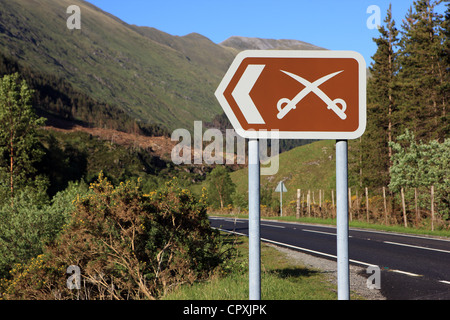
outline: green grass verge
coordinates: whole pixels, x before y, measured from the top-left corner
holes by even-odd
[[[274,247],[262,244],[261,249],[261,299],[266,300],[337,300],[336,286],[326,279],[326,275],[319,270],[308,268],[301,264],[292,261],[283,253],[279,251]],[[164,297],[164,300],[246,300],[249,298],[248,279],[248,240],[246,237],[230,235],[224,235],[230,238],[234,239],[236,246],[239,251],[239,257],[235,264],[242,266],[226,276],[215,276],[211,279],[207,281],[190,285],[182,285]]]

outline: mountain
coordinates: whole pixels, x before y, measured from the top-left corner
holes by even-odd
[[[296,40],[282,39],[278,40],[274,39],[249,38],[249,37],[232,36],[219,44],[223,46],[237,49],[238,51],[247,50],[269,50],[273,49],[282,50],[324,50],[324,48],[319,47],[312,44]]]
[[[27,74],[40,94],[37,107],[55,116],[79,121],[94,126],[102,126],[110,128],[125,128],[129,131],[138,123],[162,125],[169,132],[177,128],[192,129],[194,119],[209,122],[223,113],[214,95],[217,86],[237,53],[243,49],[318,49],[318,47],[297,40],[279,40],[233,37],[218,44],[195,32],[184,36],[174,36],[150,27],[132,26],[83,0],[1,0],[0,5],[0,60],[8,62],[0,73],[15,70]],[[66,11],[70,5],[79,5],[81,13],[81,29],[68,30],[67,21],[71,14]],[[158,127],[145,132],[161,132]],[[121,124],[114,124],[119,116]]]
[[[156,122],[164,125],[171,130],[178,127],[191,128],[194,120],[209,120],[222,111],[213,94],[228,64],[232,61],[234,54],[228,50],[199,35],[188,35],[184,37],[167,36],[168,41],[163,41],[163,37],[156,41],[156,32],[152,33],[150,29],[131,26],[90,4],[79,0],[1,0],[0,5],[0,52],[18,61],[18,63],[31,69],[58,77],[68,82],[76,89],[99,101],[118,106],[133,117],[145,122]],[[81,29],[68,30],[66,23],[69,16],[66,11],[70,5],[79,5],[81,12]],[[206,57],[214,51],[214,61]]]
[[[194,32],[184,36],[174,36],[152,27],[141,27],[134,25],[130,27],[140,34],[160,44],[171,48],[184,55],[187,60],[204,68],[212,75],[218,78],[220,83],[221,78],[228,68],[236,53],[234,51],[216,44],[204,36]]]

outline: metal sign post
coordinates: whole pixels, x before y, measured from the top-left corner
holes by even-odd
[[[248,144],[248,154],[249,158],[248,167],[249,189],[249,300],[260,300],[261,298],[260,250],[260,172],[259,149],[259,139],[249,139]]]
[[[260,172],[258,139],[336,139],[337,228],[338,284],[338,299],[342,300],[349,299],[348,213],[347,192],[348,179],[347,140],[359,138],[364,132],[366,127],[366,64],[361,54],[351,51],[305,50],[246,50],[237,55],[214,93],[237,134],[249,140],[249,269],[250,299],[261,299],[260,265]],[[280,211],[282,216],[282,195],[280,190]]]
[[[347,140],[336,140],[336,179],[337,201],[337,220],[336,224],[337,228],[337,270],[338,300],[349,300],[350,296],[349,295],[350,288],[349,279],[349,267],[348,244],[348,203],[347,199],[348,181],[348,144]]]
[[[283,181],[280,181],[275,190],[275,192],[280,192],[280,214],[281,218],[283,216],[282,203],[282,194],[283,192],[287,192],[287,190],[285,186]]]

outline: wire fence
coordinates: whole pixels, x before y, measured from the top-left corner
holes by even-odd
[[[402,225],[406,227],[419,227],[434,230],[437,228],[450,230],[450,221],[447,213],[437,210],[434,187],[433,185],[429,188],[401,188],[400,192],[394,193],[390,191],[385,187],[375,190],[371,190],[367,187],[363,188],[348,188],[348,195],[349,221],[355,220],[370,223],[378,223],[388,225]],[[287,208],[283,210],[283,215],[297,216],[297,218],[304,217],[314,217],[326,219],[336,219],[336,190],[307,190],[297,189],[297,194],[296,199],[291,200],[288,204]]]

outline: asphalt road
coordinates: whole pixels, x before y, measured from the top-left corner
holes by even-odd
[[[357,229],[349,229],[349,255],[350,263],[364,266],[377,265],[381,271],[380,292],[389,300],[450,300],[450,240],[392,233]],[[262,220],[260,227],[261,240],[282,246],[330,259],[336,260],[336,228],[331,226],[325,226]],[[210,217],[211,226],[216,228],[248,235],[248,220],[244,219],[218,218]]]

